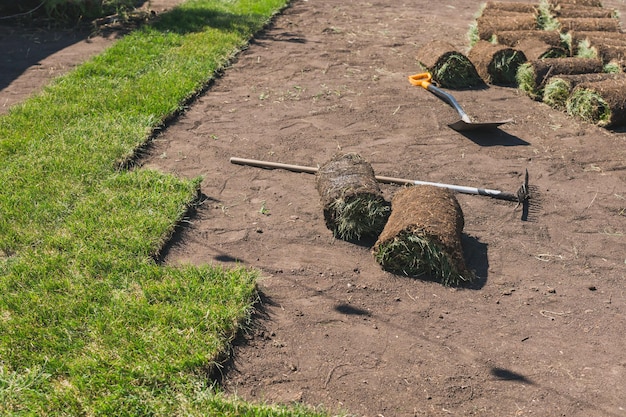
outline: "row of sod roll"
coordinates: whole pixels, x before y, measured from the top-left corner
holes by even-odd
[[[543,0],[537,3],[523,3],[499,1],[489,1],[482,6],[469,30],[469,47],[460,49],[446,42],[436,40],[418,49],[416,59],[423,69],[431,73],[434,81],[441,87],[455,89],[489,85],[516,87],[532,98],[590,123],[609,128],[618,128],[626,124],[626,103],[620,98],[626,96],[626,34],[622,31],[617,10],[603,7],[599,0]]]

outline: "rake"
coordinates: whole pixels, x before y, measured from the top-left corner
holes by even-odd
[[[490,197],[496,199],[517,202],[516,208],[521,205],[527,203],[530,198],[529,179],[528,170],[526,169],[524,182],[515,193],[509,193],[497,190],[433,182],[406,179],[382,176],[375,176],[376,180],[381,183],[403,185],[429,185],[452,190],[460,193],[477,195]],[[231,157],[229,162],[239,165],[251,166],[268,169],[281,169],[294,172],[316,174],[319,168],[250,159]]]

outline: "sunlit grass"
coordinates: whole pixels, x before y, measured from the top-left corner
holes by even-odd
[[[285,6],[286,0],[190,0],[157,21],[123,38],[100,55],[53,82],[39,94],[0,116],[0,275],[0,415],[135,416],[212,415],[243,416],[320,415],[308,409],[255,406],[217,396],[208,376],[239,330],[249,319],[256,296],[257,271],[241,268],[229,270],[211,266],[166,267],[156,264],[156,256],[197,198],[201,179],[184,180],[157,171],[123,169],[156,129],[184,107],[275,13]]]

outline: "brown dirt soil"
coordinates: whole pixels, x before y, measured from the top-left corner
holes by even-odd
[[[421,88],[409,85],[407,76],[419,71],[414,55],[421,43],[440,38],[465,48],[467,29],[481,1],[395,3],[384,1],[295,0],[186,112],[155,139],[143,163],[144,168],[160,169],[186,177],[203,176],[204,202],[182,227],[163,257],[166,264],[240,264],[261,270],[259,312],[223,370],[223,390],[249,400],[285,403],[296,401],[356,416],[626,416],[626,357],[624,353],[626,320],[626,136],[623,132],[608,131],[580,122],[527,97],[513,88],[494,87],[453,92],[466,111],[480,120],[515,119],[497,131],[460,134],[446,125],[458,119],[452,108]],[[470,288],[446,288],[435,282],[399,276],[382,271],[371,254],[371,242],[357,244],[336,240],[326,227],[313,175],[229,164],[232,156],[311,166],[322,165],[338,152],[359,152],[380,175],[516,191],[527,167],[534,192],[528,216],[514,203],[458,193],[465,220],[463,243],[466,263],[481,279]],[[2,79],[1,103],[31,92],[34,82],[16,83]],[[43,69],[36,69],[42,55],[32,55],[28,72],[45,76],[64,62],[53,53]],[[622,1],[606,0],[603,5],[626,12]],[[388,199],[398,190],[398,186],[382,185]]]

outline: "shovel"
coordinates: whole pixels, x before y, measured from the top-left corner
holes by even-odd
[[[465,131],[479,129],[495,128],[506,123],[512,122],[512,119],[502,120],[504,121],[480,122],[473,122],[458,103],[452,95],[431,84],[432,77],[430,73],[426,72],[409,76],[409,82],[415,86],[420,86],[429,91],[452,106],[458,113],[461,118],[461,120],[448,125],[453,129],[457,131]]]

